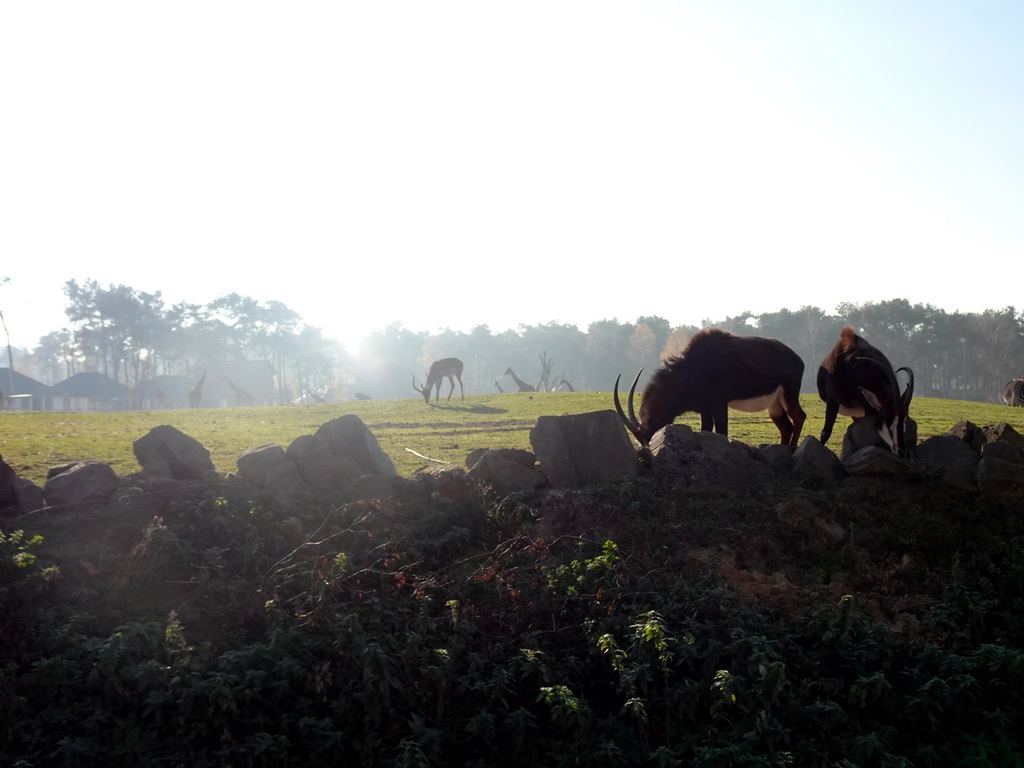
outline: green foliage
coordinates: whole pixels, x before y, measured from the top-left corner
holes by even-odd
[[[833,547],[800,540],[772,516],[773,496],[675,498],[640,482],[590,491],[525,494],[516,501],[534,513],[509,519],[489,514],[482,503],[362,501],[331,509],[294,509],[254,499],[199,495],[156,514],[121,519],[96,513],[96,542],[76,541],[12,532],[0,539],[5,653],[0,668],[0,754],[11,765],[138,766],[502,765],[875,766],[1014,765],[1024,746],[1024,631],[1022,531],[1010,508],[996,506],[985,515],[930,495],[887,516],[828,500],[856,534],[837,547],[858,551],[844,560]],[[767,573],[786,568],[793,600],[769,600],[734,575],[756,561]],[[914,546],[917,582],[907,589],[888,576],[904,548]],[[822,559],[850,589],[839,599],[801,574],[820,574]],[[45,580],[43,563],[60,563],[62,578]],[[799,548],[799,557],[777,553],[780,543]],[[968,539],[970,526],[987,532]]]

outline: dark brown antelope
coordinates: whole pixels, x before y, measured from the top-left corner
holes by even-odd
[[[425,385],[421,388],[416,385],[415,374],[413,378],[413,388],[422,394],[426,403],[430,403],[431,389],[435,392],[435,403],[439,398],[439,393],[441,385],[443,379],[447,378],[452,386],[446,402],[450,402],[454,390],[455,380],[458,378],[462,400],[464,400],[464,391],[461,377],[464,367],[463,362],[456,358],[446,358],[434,362],[430,367]]]
[[[746,411],[767,411],[780,432],[782,444],[796,446],[807,415],[798,402],[804,364],[797,354],[777,340],[758,337],[739,337],[718,329],[707,329],[696,334],[682,353],[670,359],[652,376],[643,393],[639,419],[634,415],[633,400],[639,372],[630,389],[628,404],[629,416],[624,415],[618,396],[619,377],[615,381],[614,396],[616,410],[626,426],[643,448],[647,448],[654,434],[685,412],[700,413],[702,430],[728,435],[728,408]]]
[[[894,369],[884,354],[854,332],[853,327],[847,326],[841,332],[839,340],[822,362],[818,370],[817,383],[820,399],[825,402],[825,421],[820,440],[824,444],[830,438],[838,414],[856,419],[866,418],[892,452],[904,456],[909,450],[906,444],[905,427],[914,388],[914,373],[908,366]],[[900,392],[896,374],[901,371],[908,375],[909,380],[904,392]]]
[[[1007,383],[1002,396],[1004,403],[1009,406],[1018,407],[1024,407],[1024,377],[1018,377]]]

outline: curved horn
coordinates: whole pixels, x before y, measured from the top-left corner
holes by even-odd
[[[416,385],[415,382],[415,374],[413,374],[412,379],[412,385],[415,391],[420,392],[418,393],[423,394],[423,390]]]
[[[908,410],[913,396],[915,380],[913,370],[906,366],[898,368],[895,373],[899,373],[901,371],[905,371],[908,375],[908,384],[902,396],[898,401],[902,410]]]
[[[619,400],[618,389],[621,373],[617,376],[613,390],[614,402],[618,414],[623,423],[632,434],[639,440],[639,431],[640,425],[635,415],[634,408],[634,396],[636,387],[643,368],[638,372],[630,388],[627,405],[629,413],[628,419],[623,410]]]

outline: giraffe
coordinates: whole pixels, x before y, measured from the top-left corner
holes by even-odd
[[[506,370],[505,375],[510,375],[518,386],[518,392],[535,392],[536,388],[517,377],[512,368],[510,367]]]
[[[494,383],[499,393],[505,394],[505,390],[501,387],[500,383],[496,380]]]
[[[223,377],[223,381],[231,388],[236,398],[236,404],[239,406],[253,406],[253,398],[251,394],[234,384],[231,380],[226,377]]]
[[[189,390],[187,395],[190,408],[198,408],[202,399],[202,388],[205,381],[206,372],[205,370],[200,378],[193,387]]]

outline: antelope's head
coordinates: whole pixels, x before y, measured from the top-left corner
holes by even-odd
[[[656,432],[672,421],[672,416],[660,413],[657,405],[660,401],[656,394],[651,392],[650,385],[645,393],[640,409],[640,419],[637,418],[634,408],[635,389],[643,370],[642,367],[634,379],[630,388],[627,401],[628,417],[624,412],[620,402],[618,390],[621,373],[616,379],[613,392],[614,401],[617,413],[627,429],[640,444],[641,453],[648,452],[651,439]]]
[[[865,401],[876,413],[871,417],[881,438],[894,454],[904,456],[909,453],[906,438],[906,421],[908,417],[914,389],[914,372],[908,367],[902,367],[893,372],[888,367],[873,359],[865,359],[887,370],[890,374],[889,378],[891,386],[888,392],[874,392],[862,386],[858,388]],[[896,374],[902,371],[908,375],[908,382],[904,392],[900,392]]]

